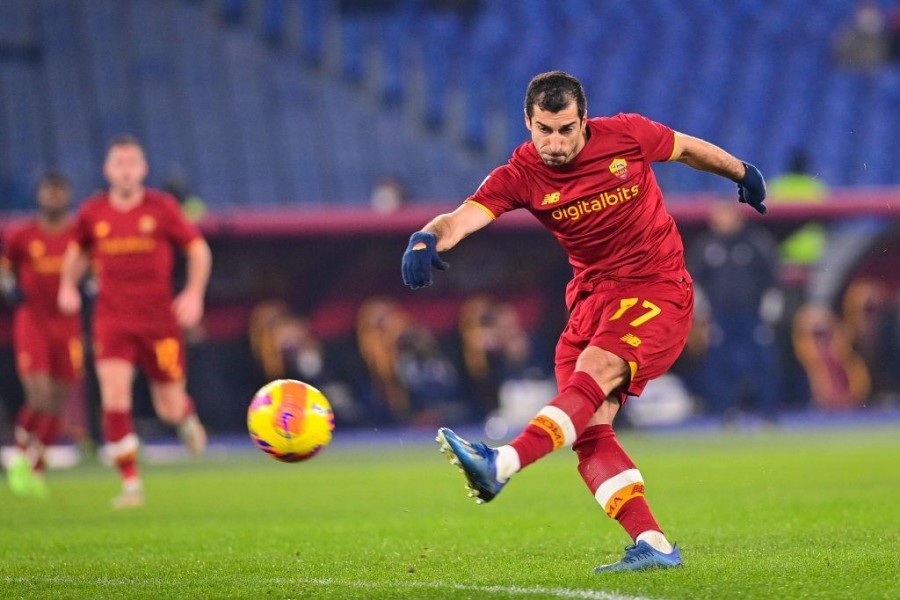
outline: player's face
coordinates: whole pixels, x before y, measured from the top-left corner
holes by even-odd
[[[744,225],[744,220],[738,204],[726,203],[714,203],[711,209],[709,223],[710,227],[713,231],[722,235],[733,235],[742,229]]]
[[[38,188],[37,195],[37,202],[40,212],[47,217],[53,219],[61,217],[67,213],[71,199],[71,191],[68,186],[56,183],[44,183]]]
[[[142,185],[148,173],[148,166],[143,151],[139,146],[131,145],[115,145],[109,151],[104,168],[104,174],[112,189],[126,195],[136,192]]]
[[[556,113],[543,110],[538,106],[534,105],[534,115],[530,118],[526,115],[526,126],[531,133],[532,140],[539,153],[541,158],[546,165],[552,167],[561,167],[574,159],[584,146],[585,138],[586,116],[579,118],[577,104],[573,101],[562,110]]]

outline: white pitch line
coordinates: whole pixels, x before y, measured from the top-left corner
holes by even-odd
[[[511,596],[534,596],[584,600],[652,600],[649,598],[596,590],[565,588],[553,588],[541,586],[526,587],[520,586],[486,585],[477,585],[442,582],[416,581],[391,581],[382,583],[382,587],[415,589],[448,590],[479,593],[504,594]],[[35,576],[26,576],[12,577],[8,576],[0,578],[6,584],[53,584],[63,586],[75,584],[109,587],[124,587],[173,584],[172,580],[157,578],[125,578],[62,576],[41,577]],[[371,581],[333,579],[329,578],[314,578],[310,579],[280,578],[261,578],[258,583],[282,585],[287,584],[301,584],[325,587],[332,586],[365,589],[370,589],[379,585]],[[198,582],[201,578],[194,577],[194,581]]]
[[[610,592],[592,590],[565,588],[551,588],[540,586],[529,587],[493,585],[473,585],[441,582],[409,581],[391,581],[383,585],[399,588],[413,588],[424,589],[466,591],[485,593],[507,594],[514,596],[535,596],[592,600],[652,600],[646,597],[626,595]],[[296,580],[280,579],[267,581],[275,583],[287,583],[291,582],[323,586],[337,586],[372,589],[374,582],[369,581],[359,581],[324,578],[320,579],[302,579]]]

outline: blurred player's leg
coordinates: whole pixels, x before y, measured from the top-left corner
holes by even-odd
[[[144,500],[137,464],[138,438],[134,430],[132,415],[132,385],[136,368],[126,360],[112,358],[97,361],[96,368],[100,388],[103,413],[103,427],[107,453],[118,469],[122,480],[122,493],[113,499],[112,503],[115,508],[128,508],[142,505]]]
[[[29,450],[32,444],[33,435],[32,430],[37,416],[35,412],[26,401],[17,414],[14,437],[15,437],[15,448],[7,468],[7,478],[11,491],[17,496],[26,496],[30,494],[32,487],[33,472],[29,455]]]
[[[174,322],[159,325],[158,335],[144,340],[141,356],[141,367],[150,380],[150,390],[155,410],[160,419],[176,428],[178,434],[187,449],[194,454],[201,454],[206,448],[206,433],[195,411],[193,401],[187,393],[185,386],[186,358],[184,345],[178,325]]]
[[[43,477],[44,453],[46,447],[54,441],[59,429],[58,407],[54,400],[52,381],[47,372],[19,373],[25,391],[26,403],[19,412],[15,429],[16,447],[7,473],[11,490],[18,495],[46,496],[47,490]]]
[[[170,382],[152,381],[150,385],[152,400],[157,414],[161,420],[175,427],[180,439],[188,450],[193,454],[198,455],[205,451],[207,439],[206,432],[196,413],[193,401],[186,392],[184,380]]]

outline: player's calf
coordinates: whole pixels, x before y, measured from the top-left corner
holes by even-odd
[[[620,444],[610,424],[599,424],[586,428],[573,447],[579,458],[578,470],[587,486],[601,507],[609,517],[615,519],[635,541],[634,550],[628,549],[634,557],[626,553],[626,558],[614,565],[607,565],[600,570],[631,570],[635,567],[651,563],[659,557],[654,556],[647,558],[644,546],[648,546],[661,556],[660,560],[664,563],[676,549],[666,538],[652,513],[644,495],[645,487],[642,475]],[[680,564],[680,552],[676,561]]]
[[[157,415],[164,421],[175,427],[179,438],[191,454],[198,455],[204,453],[207,443],[206,430],[199,419],[192,398],[185,392],[183,380],[176,382],[156,382],[152,384],[151,391]]]

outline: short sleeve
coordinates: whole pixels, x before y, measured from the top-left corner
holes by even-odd
[[[645,158],[651,162],[661,162],[670,160],[675,154],[675,132],[667,126],[649,119],[639,114],[630,113],[621,115],[627,124],[631,134],[638,142]]]
[[[522,207],[521,199],[526,195],[509,165],[505,165],[495,169],[491,172],[474,193],[465,202],[476,205],[483,209],[494,219],[507,212]]]
[[[163,198],[163,208],[165,215],[165,235],[171,242],[180,246],[185,249],[193,242],[203,238],[195,225],[187,219],[177,202],[171,198]]]

